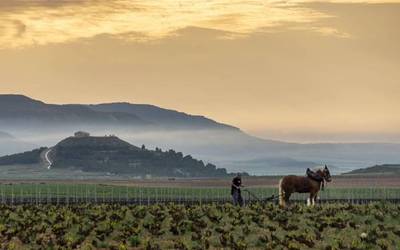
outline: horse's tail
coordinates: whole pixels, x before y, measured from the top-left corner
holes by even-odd
[[[279,182],[279,204],[281,207],[285,207],[286,203],[285,205],[285,193],[282,186],[283,178],[281,178]]]

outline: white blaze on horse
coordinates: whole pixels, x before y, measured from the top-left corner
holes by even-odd
[[[321,169],[315,170],[315,172],[307,171],[308,176],[297,176],[291,175],[283,177],[279,182],[279,203],[281,207],[285,207],[288,202],[290,197],[292,193],[311,193],[306,203],[310,206],[315,204],[318,193],[323,186],[325,181],[330,182],[331,180],[331,176],[328,168],[325,164],[325,167]]]

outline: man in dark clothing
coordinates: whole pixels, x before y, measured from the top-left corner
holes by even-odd
[[[241,189],[239,188],[243,187],[242,184],[241,176],[239,173],[234,179],[233,177],[231,188],[231,193],[233,200],[234,205],[236,206],[237,205],[243,206],[243,199],[241,195]]]

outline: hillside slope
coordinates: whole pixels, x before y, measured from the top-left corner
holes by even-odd
[[[225,169],[217,169],[215,165],[209,164],[205,164],[201,161],[195,159],[189,155],[185,156],[181,153],[173,150],[163,151],[157,148],[156,150],[149,150],[143,147],[139,148],[128,143],[115,136],[96,137],[90,136],[85,137],[69,137],[61,141],[52,148],[49,154],[52,163],[50,171],[53,169],[63,169],[80,170],[86,172],[98,172],[121,175],[140,176],[179,177],[222,177],[228,175]],[[31,164],[40,163],[41,159],[41,154],[45,148],[41,148],[28,152],[2,157],[0,157],[0,165]]]
[[[2,122],[0,126],[5,127],[19,127],[26,128],[26,126],[39,125],[44,126],[46,129],[55,126],[80,125],[113,125],[117,126],[125,124],[132,126],[150,125],[149,124],[133,114],[122,113],[118,112],[97,112],[83,105],[61,105],[47,104],[40,101],[34,100],[28,97],[20,95],[0,95],[0,118]],[[39,129],[43,127],[32,127],[32,129]]]
[[[35,149],[31,151],[28,151],[21,153],[11,155],[7,155],[2,157],[0,157],[0,166],[9,165],[21,165],[32,164],[36,164],[40,163],[40,156],[43,151],[47,149],[45,148],[38,148],[40,149]]]
[[[8,154],[12,154],[16,152],[20,152],[30,150],[36,147],[38,147],[37,146],[31,143],[25,142],[20,140],[16,138],[12,135],[8,133],[0,131],[0,156],[6,155]]]
[[[94,105],[60,105],[48,104],[31,99],[25,96],[11,95],[0,95],[0,131],[6,131],[23,140],[31,141],[38,145],[53,145],[77,130],[82,130],[101,135],[108,134],[117,134],[127,142],[137,145],[145,145],[150,148],[158,147],[167,150],[171,148],[192,155],[193,157],[217,163],[231,171],[244,171],[261,174],[270,174],[281,172],[269,166],[277,166],[290,175],[296,167],[288,168],[291,163],[283,160],[281,164],[277,164],[276,159],[282,159],[289,158],[295,161],[313,163],[320,165],[328,164],[338,167],[336,173],[341,173],[354,169],[389,162],[400,162],[400,144],[378,143],[324,143],[308,144],[290,143],[261,139],[250,135],[235,127],[223,124],[201,116],[197,116],[149,105],[122,103],[114,103]],[[0,155],[19,152],[30,148],[7,147],[0,140]],[[262,159],[257,161],[252,159]]]
[[[382,165],[376,165],[371,167],[353,170],[347,173],[344,173],[344,175],[400,175],[400,164],[384,164]]]
[[[0,140],[12,140],[16,138],[11,135],[11,134],[4,132],[0,131]]]
[[[89,105],[90,108],[96,111],[109,112],[120,112],[124,113],[133,114],[139,117],[144,120],[148,121],[154,124],[158,124],[160,127],[172,129],[226,129],[239,130],[239,129],[229,125],[223,124],[207,118],[203,116],[186,114],[187,113],[179,112],[174,110],[164,109],[153,105],[143,104],[119,103],[105,103],[103,104],[93,105]]]

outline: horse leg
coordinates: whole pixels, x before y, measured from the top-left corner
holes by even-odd
[[[309,198],[307,198],[307,206],[311,206],[312,205],[311,198],[312,200],[312,195],[311,192]]]
[[[312,200],[313,204],[314,207],[318,196],[318,192],[316,193],[315,194]]]
[[[281,208],[285,208],[286,207],[286,203],[284,199],[284,198],[279,197],[279,204]]]
[[[315,204],[315,200],[316,194],[312,192],[310,192],[310,195],[308,199],[307,200],[307,206],[314,206]]]
[[[289,202],[291,194],[290,192],[286,192],[284,197],[285,203],[287,203],[290,207],[290,200]]]
[[[286,207],[286,202],[285,195],[286,195],[282,184],[283,180],[284,179],[280,179],[279,184],[279,204],[281,208],[282,206],[282,208]]]
[[[292,193],[286,192],[282,192],[284,193],[280,193],[279,200],[279,205],[283,208],[284,208],[288,205],[290,205],[289,201],[291,194]]]

